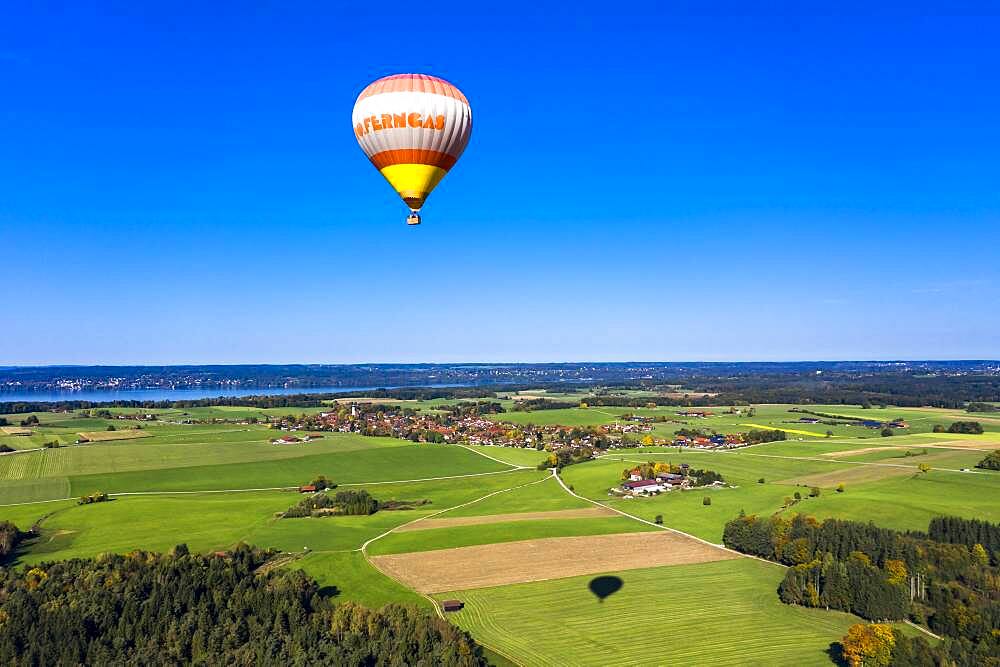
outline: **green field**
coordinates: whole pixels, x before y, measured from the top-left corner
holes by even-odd
[[[534,469],[548,454],[531,449],[417,444],[395,439],[333,433],[314,443],[280,446],[269,442],[281,432],[237,420],[315,410],[212,407],[156,411],[160,421],[142,422],[143,438],[72,445],[80,432],[104,432],[110,423],[123,430],[136,423],[69,413],[41,413],[31,436],[0,436],[17,449],[40,449],[0,456],[0,518],[26,528],[40,521],[41,535],[24,543],[13,565],[139,549],[165,551],[182,542],[194,551],[225,550],[242,541],[281,551],[286,567],[301,568],[319,581],[324,595],[374,606],[398,601],[431,609],[430,601],[370,566],[362,549],[372,556],[565,536],[582,536],[656,530],[627,516],[489,518],[498,515],[580,509],[594,506],[566,492],[548,472]],[[716,415],[705,420],[676,417],[676,408],[597,408],[503,413],[493,420],[574,426],[611,423],[627,412],[666,417],[654,431],[665,438],[684,425],[730,433],[746,423],[820,433],[723,453],[663,447],[614,450],[601,459],[564,468],[562,478],[579,494],[648,521],[662,514],[665,525],[717,543],[725,523],[740,513],[805,512],[816,516],[866,520],[897,529],[925,529],[930,518],[944,513],[1000,521],[1000,473],[967,472],[1000,438],[1000,423],[991,423],[983,437],[931,433],[932,425],[964,417],[951,411],[904,411],[912,429],[890,438],[853,426],[836,427],[834,437],[825,437],[826,426],[792,424],[788,406],[757,406],[752,418],[715,407]],[[626,587],[601,604],[593,598],[580,577],[454,593],[468,605],[463,612],[447,616],[489,646],[526,664],[592,664],[657,662],[663,654],[677,664],[830,664],[825,651],[854,619],[846,615],[784,606],[773,593],[781,571],[777,566],[742,560],[621,572]],[[275,516],[302,498],[292,489],[322,474],[344,488],[365,489],[380,500],[429,500],[417,509],[325,518],[281,519]],[[654,498],[624,500],[607,495],[625,469],[646,461],[667,461],[720,471],[732,488],[666,493]],[[477,519],[478,523],[400,532],[391,530],[421,517]],[[80,506],[68,499],[97,491],[116,493],[110,502]],[[901,416],[896,409],[871,409],[858,416],[880,419]],[[859,415],[859,406],[813,406],[817,410]],[[406,406],[432,411],[447,401],[420,401]],[[782,506],[797,490],[804,498],[786,510]],[[820,498],[809,498],[804,484],[821,487]],[[41,450],[41,444],[55,440],[67,446]],[[924,475],[917,467],[922,462],[933,469]],[[217,419],[227,423],[181,423]]]
[[[372,556],[423,551],[544,538],[595,535],[636,532],[657,530],[649,526],[624,517],[604,517],[585,519],[553,519],[533,521],[505,522],[490,524],[395,533],[373,544],[367,552]]]
[[[566,468],[562,477],[582,495],[649,520],[663,514],[665,524],[718,544],[725,524],[742,510],[749,514],[770,514],[782,510],[785,499],[798,491],[804,499],[786,511],[865,521],[878,520],[880,525],[903,530],[925,530],[931,517],[948,513],[1000,522],[1000,473],[967,473],[938,471],[920,475],[917,465],[927,457],[919,456],[892,460],[893,466],[909,466],[902,468],[858,464],[834,458],[820,460],[785,458],[796,454],[770,454],[772,446],[786,452],[787,443],[778,443],[729,452],[705,452],[686,450],[680,454],[674,448],[639,452],[613,452],[604,459]],[[683,463],[720,472],[734,488],[664,493],[656,497],[627,500],[608,497],[608,489],[619,482],[622,469],[649,460]],[[930,449],[938,456],[952,457],[928,462],[932,465],[947,463],[953,465],[981,458],[981,454]],[[820,498],[808,498],[809,487],[815,484],[821,487]],[[846,491],[837,494],[834,487],[844,482]],[[713,499],[709,507],[701,503],[707,494]],[[840,444],[837,451],[850,448]]]
[[[827,648],[842,637],[848,627],[859,620],[851,615],[783,605],[774,593],[784,569],[749,559],[657,568],[612,573],[624,582],[621,589],[601,602],[588,589],[589,576],[435,595],[439,599],[459,598],[466,606],[449,618],[495,649],[526,665],[554,665],[661,664],[668,652],[670,665],[830,665]]]
[[[744,408],[722,407],[704,408],[715,413],[707,418],[683,417],[676,414],[683,408],[669,407],[645,408],[624,408],[597,406],[525,412],[509,412],[488,416],[493,420],[519,424],[581,426],[594,426],[613,423],[626,413],[647,417],[663,417],[669,421],[654,424],[653,435],[659,438],[672,438],[675,431],[681,428],[697,428],[724,433],[741,432],[753,429],[779,429],[790,431],[789,437],[815,439],[825,437],[828,431],[838,438],[880,438],[879,430],[856,425],[798,424],[799,418],[815,416],[789,410],[794,407],[821,413],[866,420],[889,421],[899,418],[905,419],[910,428],[895,430],[899,435],[930,433],[935,425],[947,426],[957,420],[974,420],[977,416],[965,414],[958,410],[879,408],[863,409],[859,406],[832,405],[791,406],[787,405],[755,405],[751,416]],[[985,429],[1000,438],[1000,421],[991,421],[986,417],[980,420]],[[743,410],[739,415],[729,410]]]
[[[364,542],[398,525],[475,499],[492,492],[530,482],[547,474],[534,471],[520,471],[502,475],[489,475],[471,478],[461,485],[446,480],[363,487],[380,500],[429,500],[429,504],[417,510],[379,512],[370,516],[286,519],[275,519],[275,513],[289,508],[300,500],[299,494],[292,491],[131,496],[114,498],[111,502],[82,506],[64,504],[44,522],[45,532],[22,558],[25,562],[82,556],[93,556],[105,551],[125,552],[137,549],[163,551],[183,541],[193,550],[202,552],[226,549],[241,541],[283,551],[339,552],[359,549]],[[56,504],[22,506],[17,509],[32,516],[50,512]]]

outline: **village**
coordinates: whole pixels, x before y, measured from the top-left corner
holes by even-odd
[[[654,446],[671,446],[710,450],[724,450],[747,446],[746,433],[710,434],[699,431],[688,435],[678,434],[671,438],[656,437],[652,434],[654,423],[652,418],[628,415],[613,423],[599,426],[521,425],[488,419],[479,412],[481,404],[459,404],[446,411],[423,413],[407,408],[367,403],[356,403],[314,415],[289,416],[273,419],[270,427],[291,433],[308,430],[308,436],[289,435],[275,438],[272,444],[287,444],[309,441],[318,437],[320,432],[354,433],[367,436],[391,437],[425,443],[456,443],[555,451],[565,449],[573,452],[584,449],[595,451]]]

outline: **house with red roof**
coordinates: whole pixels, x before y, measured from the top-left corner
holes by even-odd
[[[632,481],[621,483],[622,490],[633,495],[640,495],[658,493],[665,489],[658,480],[640,480],[638,481]]]

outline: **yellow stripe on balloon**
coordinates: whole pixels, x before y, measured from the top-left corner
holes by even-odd
[[[412,210],[419,210],[427,196],[444,177],[447,172],[436,166],[420,164],[397,164],[384,167],[380,171],[385,178]]]

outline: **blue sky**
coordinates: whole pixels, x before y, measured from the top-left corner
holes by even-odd
[[[1000,357],[1000,128],[1000,18],[980,13],[803,15],[773,3],[760,15],[674,10],[616,17],[605,4],[546,11],[540,3],[506,3],[500,14],[439,2],[383,5],[280,4],[212,10],[119,6],[7,8],[0,30],[0,282],[0,364],[101,363],[632,360],[737,360]],[[374,78],[396,72],[429,72],[453,81],[473,106],[474,130],[468,150],[424,208],[424,225],[407,229],[404,207],[358,149],[349,120],[354,98]]]

